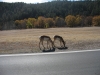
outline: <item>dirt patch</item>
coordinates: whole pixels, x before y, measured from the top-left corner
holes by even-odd
[[[0,54],[4,54],[9,53],[7,54],[11,53],[9,54],[16,53],[31,53],[42,52],[39,48],[39,37],[42,35],[46,35],[50,36],[53,41],[53,36],[55,35],[59,35],[63,37],[66,43],[66,46],[69,48],[65,50],[67,51],[70,50],[80,50],[95,49],[100,49],[100,27],[84,27],[82,28],[57,28],[41,29],[32,29],[16,30],[0,31]],[[62,51],[58,49],[57,49],[54,51]]]

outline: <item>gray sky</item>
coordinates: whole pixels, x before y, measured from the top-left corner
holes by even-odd
[[[53,0],[0,0],[0,2],[10,2],[10,3],[14,2],[18,2],[31,3],[41,3],[51,1]],[[79,0],[75,0],[73,1],[77,1]],[[69,0],[67,0],[69,1],[71,1]],[[74,0],[71,0],[72,1]]]
[[[53,0],[0,0],[0,2],[10,2],[10,3],[15,2],[19,2],[32,3],[41,3],[51,1]]]

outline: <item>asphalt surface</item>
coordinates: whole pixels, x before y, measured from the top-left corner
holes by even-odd
[[[11,55],[0,55],[0,75],[100,75],[100,50],[90,50],[88,51],[81,51],[69,52],[65,52],[55,53],[57,52],[52,53],[48,53],[32,54],[21,54],[13,55],[15,54]]]

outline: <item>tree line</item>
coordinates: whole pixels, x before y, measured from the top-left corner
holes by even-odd
[[[52,0],[54,1],[44,3],[30,4],[22,3],[24,2],[10,3],[0,2],[0,29],[15,29],[18,27],[15,25],[15,21],[26,20],[27,23],[26,27],[24,28],[31,28],[30,22],[27,22],[28,19],[29,21],[29,18],[34,18],[35,25],[34,26],[34,27],[38,27],[38,28],[42,27],[43,29],[43,25],[38,24],[40,17],[41,15],[44,21],[44,17],[47,21],[49,20],[53,20],[52,26],[47,24],[44,24],[48,27],[58,27],[56,26],[60,27],[68,25],[69,24],[65,22],[66,18],[66,16],[71,15],[75,17],[76,19],[77,15],[80,15],[82,17],[82,21],[81,23],[83,23],[83,24],[80,25],[83,26],[85,25],[83,22],[84,20],[83,19],[86,18],[86,19],[90,18],[91,15],[92,19],[95,15],[96,16],[100,15],[100,1],[96,0],[92,0],[88,1],[84,0],[83,2],[83,0],[77,1],[59,0]],[[63,25],[60,25],[59,21],[56,23],[55,24],[56,19],[61,20],[62,20]],[[74,26],[70,26],[68,27],[73,27]],[[75,25],[78,26],[79,26],[79,25]]]
[[[77,15],[78,16],[69,15],[65,17],[65,19],[61,17],[51,18],[46,18],[41,16],[37,18],[39,19],[34,18],[30,18],[21,20],[16,20],[15,22],[16,28],[20,29],[33,28],[47,28],[62,27],[78,27],[93,26],[100,26],[100,16],[93,16],[95,17],[89,16],[88,17]]]

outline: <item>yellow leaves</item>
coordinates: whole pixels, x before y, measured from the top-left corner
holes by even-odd
[[[56,27],[54,26],[59,27],[65,27],[65,25],[68,27],[73,27],[88,26],[100,26],[100,16],[96,16],[92,17],[93,16],[86,16],[88,17],[84,16],[76,15],[77,16],[69,15],[64,18],[66,19],[59,17],[51,18],[47,18],[40,16],[36,19],[34,18],[30,18],[22,20],[16,20],[15,22],[16,28],[22,29],[25,28],[43,28]],[[65,23],[66,21],[66,25]]]
[[[35,21],[36,23],[36,19],[34,18],[28,18],[28,20],[31,24],[32,23],[33,26]]]
[[[39,19],[37,21],[39,25],[39,27],[44,28],[45,28],[44,22],[45,18],[41,16],[37,18]]]
[[[82,20],[81,16],[77,16],[76,18],[76,22],[75,20],[77,26],[81,24]]]
[[[44,22],[45,22],[46,27],[47,25],[46,29],[47,28],[54,26],[54,23],[53,18],[45,18]]]
[[[76,19],[76,17],[71,15],[67,15],[69,16],[66,16],[65,20],[68,27],[74,27]]]
[[[100,26],[100,16],[95,16],[94,18],[93,16],[93,21],[92,22],[93,26]]]
[[[15,25],[18,25],[20,23],[19,20],[16,20],[15,23]]]
[[[36,21],[36,19],[34,18],[28,18],[27,21],[27,25],[26,23],[27,27],[28,28],[34,28],[34,24]]]
[[[48,28],[53,26],[54,24],[53,19],[51,18],[40,17],[42,16],[38,17],[36,24],[35,22],[35,27],[36,25],[40,28]]]
[[[15,23],[17,29],[19,29],[26,28],[26,24],[25,26],[26,22],[26,19],[22,20],[16,20]]]
[[[65,20],[68,27],[73,27],[80,26],[82,22],[82,17],[78,15],[77,16],[69,15],[67,16],[66,16]]]

